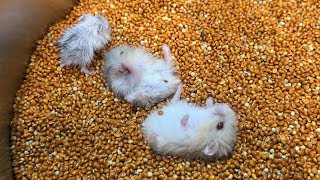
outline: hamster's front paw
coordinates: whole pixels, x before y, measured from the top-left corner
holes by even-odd
[[[80,71],[83,73],[88,74],[86,75],[91,75],[95,72],[90,70],[89,71],[86,67],[82,67]]]
[[[66,66],[66,64],[61,62],[60,65],[61,69],[62,68]]]
[[[146,93],[144,91],[138,90],[139,91],[135,91],[131,93],[126,96],[125,97],[124,99],[130,103],[133,103],[135,100],[144,98],[146,95]]]

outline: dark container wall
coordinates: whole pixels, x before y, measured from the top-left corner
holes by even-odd
[[[9,140],[10,136],[10,122],[13,116],[12,106],[13,106],[15,95],[25,75],[26,69],[28,65],[31,54],[37,42],[46,32],[49,25],[64,17],[78,1],[76,0],[0,0],[0,137],[0,180],[7,180],[14,179],[12,171],[12,164],[10,150],[10,144]]]

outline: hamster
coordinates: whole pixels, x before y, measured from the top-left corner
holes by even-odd
[[[171,54],[168,45],[164,44],[162,47],[164,55],[164,58],[159,59],[141,47],[134,47],[127,45],[120,45],[105,53],[104,57],[105,63],[103,69],[103,71],[109,85],[116,96],[123,98],[128,102],[136,106],[149,108],[156,103],[161,101],[174,94],[177,88],[180,83],[180,79],[176,73],[176,68],[173,64],[174,59]]]
[[[90,75],[94,72],[90,71],[87,67],[93,59],[94,55],[94,51],[102,49],[105,45],[111,41],[111,29],[107,20],[103,16],[99,15],[95,16],[88,14],[83,14],[79,19],[79,23],[65,30],[64,34],[62,36],[58,41],[58,46],[60,47],[60,51],[61,67],[68,66],[77,66],[80,68],[81,72]]]
[[[168,104],[164,106],[159,110],[155,110],[149,114],[142,124],[142,128],[141,130],[149,145],[157,154],[164,155],[181,156],[190,159],[206,160],[226,158],[231,155],[236,141],[237,127],[237,116],[233,109],[228,105],[224,103],[214,103],[212,99],[208,98],[206,101],[206,107],[201,107],[183,100],[179,100],[182,90],[182,84],[180,84],[174,96]]]

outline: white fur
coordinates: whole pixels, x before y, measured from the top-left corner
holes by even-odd
[[[222,103],[213,104],[212,98],[208,98],[207,103],[207,107],[201,107],[194,104],[188,103],[184,100],[175,100],[175,98],[179,98],[179,87],[177,91],[178,96],[173,98],[171,102],[162,108],[163,114],[159,115],[157,110],[153,111],[142,124],[142,131],[149,144],[156,153],[164,155],[172,155],[183,156],[188,158],[203,159],[207,160],[208,159],[226,157],[231,154],[236,139],[237,127],[237,120],[235,112],[226,104]],[[185,115],[189,115],[187,126],[184,129],[180,122]],[[224,128],[220,130],[216,129],[219,122],[224,122]]]
[[[157,58],[152,54],[148,52],[141,47],[132,47],[128,45],[121,45],[114,48],[105,54],[105,64],[103,71],[112,89],[117,96],[124,98],[131,103],[138,106],[148,107],[166,98],[174,93],[180,81],[178,77],[175,73],[175,69],[172,63],[173,59],[168,48],[165,44],[163,47],[165,54],[165,59],[161,59]],[[128,67],[131,71],[128,75],[121,72],[122,66]]]
[[[61,67],[68,66],[77,66],[81,68],[81,72],[88,74],[92,74],[92,71],[88,70],[87,67],[93,59],[94,55],[94,51],[102,49],[107,43],[111,41],[111,29],[108,21],[104,17],[99,15],[95,16],[88,14],[80,16],[78,24],[65,30],[64,34],[58,41],[60,49]]]

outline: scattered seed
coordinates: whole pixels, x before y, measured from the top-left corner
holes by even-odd
[[[164,113],[162,110],[159,110],[158,113],[158,115],[162,116]]]
[[[24,80],[16,94],[13,118],[11,122],[11,149],[15,179],[109,179],[171,179],[260,179],[316,179],[319,172],[319,149],[317,145],[319,138],[319,95],[320,87],[319,60],[319,43],[320,25],[317,1],[303,2],[287,1],[283,4],[276,1],[261,1],[227,2],[222,0],[212,1],[154,1],[152,5],[147,6],[145,0],[113,2],[102,0],[83,0],[62,20],[49,27],[48,32],[36,45]],[[237,141],[233,155],[224,161],[199,162],[178,157],[158,156],[154,153],[140,132],[141,124],[150,110],[142,108],[135,108],[121,98],[112,93],[105,78],[100,72],[86,77],[75,67],[63,68],[59,67],[59,48],[55,43],[66,28],[72,26],[83,13],[101,14],[109,20],[113,38],[112,43],[103,49],[107,51],[116,45],[127,43],[134,45],[141,45],[158,56],[162,55],[161,45],[165,43],[169,45],[177,67],[177,72],[184,85],[182,99],[201,105],[209,95],[218,102],[228,103],[238,112],[239,129]],[[103,52],[97,52],[91,68],[101,70],[103,64]],[[161,102],[153,108],[158,109],[166,102]]]

